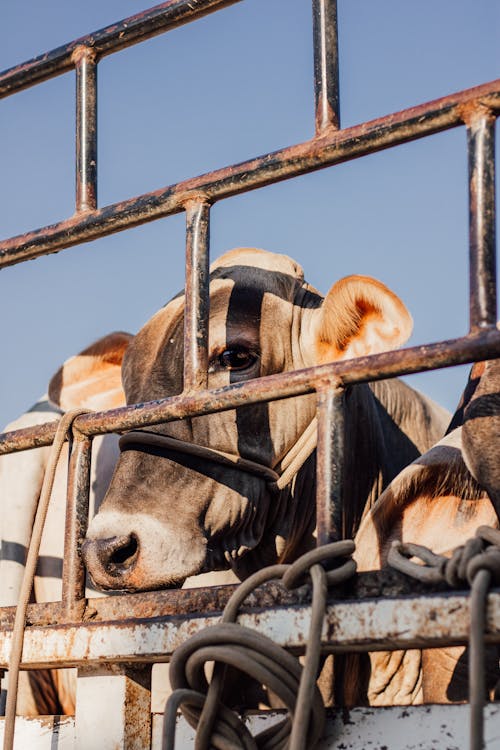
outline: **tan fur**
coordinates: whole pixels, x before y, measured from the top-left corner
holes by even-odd
[[[302,267],[298,263],[288,256],[284,254],[270,253],[264,250],[256,248],[236,248],[226,252],[212,263],[210,269],[212,271],[219,268],[230,267],[234,265],[255,267],[274,272],[284,273],[292,276],[300,280],[304,279],[304,273]]]
[[[125,401],[121,380],[121,366],[124,354],[132,338],[131,333],[115,332],[98,340],[77,355],[67,360],[52,378],[49,385],[49,397],[51,401],[65,411],[79,407],[85,407],[95,410],[115,408],[124,405]]]
[[[401,300],[381,282],[366,276],[354,275],[345,278],[334,284],[323,303],[321,317],[317,330],[317,349],[319,362],[324,362],[376,353],[396,348],[404,344],[411,334],[412,328],[412,318]]]
[[[447,554],[473,536],[479,525],[498,526],[498,519],[487,493],[480,487],[467,470],[461,453],[461,427],[457,429],[408,467],[388,486],[362,523],[356,538],[356,557],[359,571],[377,569],[386,564],[387,554],[394,539],[421,544],[438,554]],[[374,705],[413,704],[428,702],[447,702],[451,699],[449,685],[464,651],[462,647],[427,651],[413,650],[388,653],[382,652],[370,654],[371,672],[368,688],[368,701]],[[457,671],[458,679],[467,684]]]

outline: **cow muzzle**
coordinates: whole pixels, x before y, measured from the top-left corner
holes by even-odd
[[[124,578],[130,573],[137,562],[139,554],[139,541],[135,534],[120,536],[114,536],[109,538],[92,540],[86,540],[82,547],[82,555],[88,569],[93,571],[93,578],[101,578],[101,585],[105,585],[105,579],[110,578],[114,580]]]
[[[178,527],[174,528],[145,513],[131,514],[113,510],[99,512],[91,522],[86,539],[82,546],[82,557],[94,584],[101,589],[135,591],[177,587],[182,585],[186,577],[197,574],[205,567],[207,552],[207,542],[200,528]]]

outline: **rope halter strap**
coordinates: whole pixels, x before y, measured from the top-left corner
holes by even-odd
[[[120,451],[133,450],[146,452],[150,449],[159,450],[164,457],[175,461],[175,457],[172,453],[180,453],[194,456],[206,461],[250,474],[266,481],[273,488],[281,490],[291,481],[315,449],[317,444],[317,421],[315,417],[296,442],[279,463],[279,471],[264,464],[243,458],[237,454],[225,452],[210,448],[146,430],[133,430],[122,435],[119,441]]]

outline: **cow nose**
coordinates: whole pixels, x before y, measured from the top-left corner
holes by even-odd
[[[82,554],[85,562],[88,569],[93,570],[100,569],[107,575],[113,577],[119,577],[131,569],[138,557],[139,546],[138,537],[134,534],[120,536],[115,536],[103,539],[89,539],[85,541],[82,547]]]

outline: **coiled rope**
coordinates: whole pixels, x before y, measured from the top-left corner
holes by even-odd
[[[4,735],[3,750],[12,750],[14,740],[15,722],[20,665],[22,657],[26,616],[27,609],[33,585],[43,531],[55,476],[62,448],[75,419],[82,414],[88,413],[89,409],[76,409],[68,412],[61,417],[51,449],[38,503],[22,581],[12,634],[11,651],[9,662],[8,686],[4,726]]]
[[[471,615],[469,645],[469,691],[470,713],[470,750],[481,750],[484,746],[484,707],[486,700],[484,674],[485,652],[484,635],[486,627],[486,612],[488,593],[491,583],[500,584],[500,531],[487,526],[479,526],[474,537],[455,549],[450,558],[435,554],[427,548],[419,545],[394,541],[388,555],[388,565],[418,580],[429,583],[445,582],[452,587],[461,587],[465,583],[471,586],[470,611]],[[423,565],[410,561],[412,557],[421,560]]]
[[[344,582],[356,573],[356,564],[350,556],[354,550],[354,543],[349,539],[311,550],[291,565],[274,565],[257,572],[239,586],[227,603],[220,623],[193,636],[174,652],[170,665],[170,679],[173,692],[167,703],[164,716],[163,750],[174,750],[176,713],[179,707],[190,725],[197,730],[194,750],[207,750],[211,747],[221,750],[273,750],[314,748],[322,735],[325,717],[323,700],[316,684],[321,654],[321,637],[328,587]],[[245,599],[255,588],[272,579],[281,579],[286,588],[293,589],[303,584],[308,576],[312,583],[311,619],[304,664],[264,635],[236,624],[238,610]],[[232,666],[267,687],[279,697],[290,714],[281,722],[253,737],[239,716],[224,705],[221,700],[227,666]],[[204,673],[204,664],[210,661],[216,662],[209,686]],[[322,564],[344,558],[339,567],[326,571]]]

